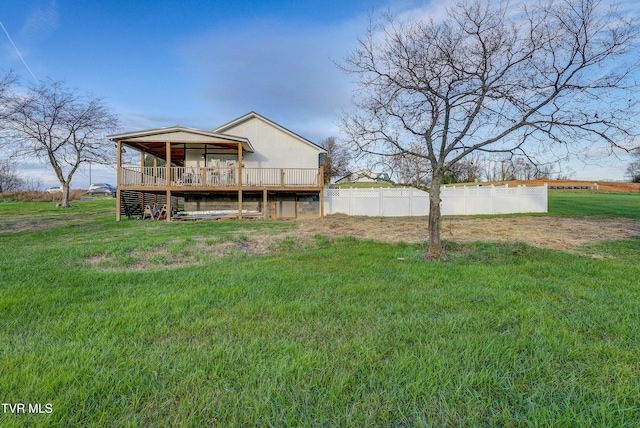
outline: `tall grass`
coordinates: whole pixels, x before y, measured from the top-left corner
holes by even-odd
[[[62,193],[58,192],[54,193],[50,193],[37,191],[17,191],[15,192],[6,192],[0,193],[0,202],[60,202],[62,198]],[[69,199],[73,201],[79,201],[86,192],[85,190],[70,190]]]
[[[514,244],[475,243],[463,246],[451,244],[451,260],[427,263],[420,257],[425,249],[418,245],[380,243],[349,238],[314,237],[314,245],[302,246],[292,237],[279,243],[272,253],[253,257],[239,250],[223,256],[205,251],[219,244],[246,242],[258,234],[277,235],[295,226],[288,222],[244,222],[182,223],[113,221],[113,201],[81,202],[69,211],[41,208],[28,208],[30,204],[0,204],[0,220],[13,228],[0,234],[0,265],[0,392],[3,403],[52,403],[52,414],[0,414],[1,426],[575,426],[638,426],[640,422],[640,321],[640,240],[591,244],[577,255]],[[186,264],[127,264],[140,253],[179,254],[191,251]],[[37,230],[21,230],[19,217],[39,219]],[[577,206],[581,199],[575,199],[575,212],[591,212],[594,208]],[[589,254],[607,254],[605,259],[592,259]],[[109,261],[108,265],[91,262],[99,257]]]

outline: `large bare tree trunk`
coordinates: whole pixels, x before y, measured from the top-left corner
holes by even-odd
[[[440,196],[441,192],[441,177],[434,177],[429,192],[429,200],[430,202],[428,224],[429,240],[429,249],[427,254],[427,258],[436,258],[442,255],[441,233],[441,229],[440,225],[441,221],[441,200]]]
[[[69,208],[70,206],[69,199],[70,201],[70,187],[68,182],[63,184],[62,189],[62,197],[61,206],[64,208]]]

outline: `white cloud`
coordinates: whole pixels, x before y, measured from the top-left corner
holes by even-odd
[[[177,47],[177,51],[184,64],[184,75],[196,81],[200,99],[211,104],[214,116],[211,120],[211,127],[253,110],[258,112],[310,139],[324,138],[337,131],[334,124],[341,110],[349,103],[351,95],[350,78],[340,71],[332,61],[340,61],[355,42],[356,33],[353,24],[345,23],[331,27],[301,28],[291,24],[269,20],[265,20],[240,27],[226,26],[205,34],[196,35],[184,41]],[[303,129],[296,129],[298,123]]]
[[[57,2],[54,0],[42,2],[36,6],[32,6],[32,10],[18,34],[17,38],[27,46],[37,42],[53,33],[59,26],[59,18]]]

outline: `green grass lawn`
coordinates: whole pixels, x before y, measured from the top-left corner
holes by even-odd
[[[572,216],[582,217],[587,216],[607,218],[605,217],[623,217],[640,220],[640,193],[613,193],[605,194],[588,191],[581,191],[573,192],[560,190],[560,191],[549,191],[549,210],[551,215]]]
[[[114,201],[77,202],[71,210],[55,209],[51,203],[0,203],[0,399],[7,404],[42,404],[43,414],[0,412],[0,426],[366,426],[399,427],[446,426],[640,426],[640,240],[590,244],[577,255],[514,244],[473,243],[462,247],[451,242],[448,261],[424,262],[422,246],[315,236],[310,244],[291,238],[273,244],[269,253],[258,255],[246,251],[254,235],[276,236],[296,228],[293,222],[234,221],[197,223],[114,221]],[[550,193],[550,215],[622,216],[640,220],[640,195]],[[595,260],[590,254],[606,255]]]

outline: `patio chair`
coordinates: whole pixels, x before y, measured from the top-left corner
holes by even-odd
[[[142,220],[144,220],[148,218],[150,219],[154,219],[154,216],[153,211],[150,205],[145,205],[144,211],[143,213]]]
[[[157,216],[154,218],[157,220],[161,220],[166,219],[167,212],[167,208],[166,203],[165,205],[161,205],[163,206],[157,211]]]
[[[216,185],[220,184],[220,161],[217,159],[213,159],[209,168],[208,169],[208,178],[207,176],[208,185]]]

